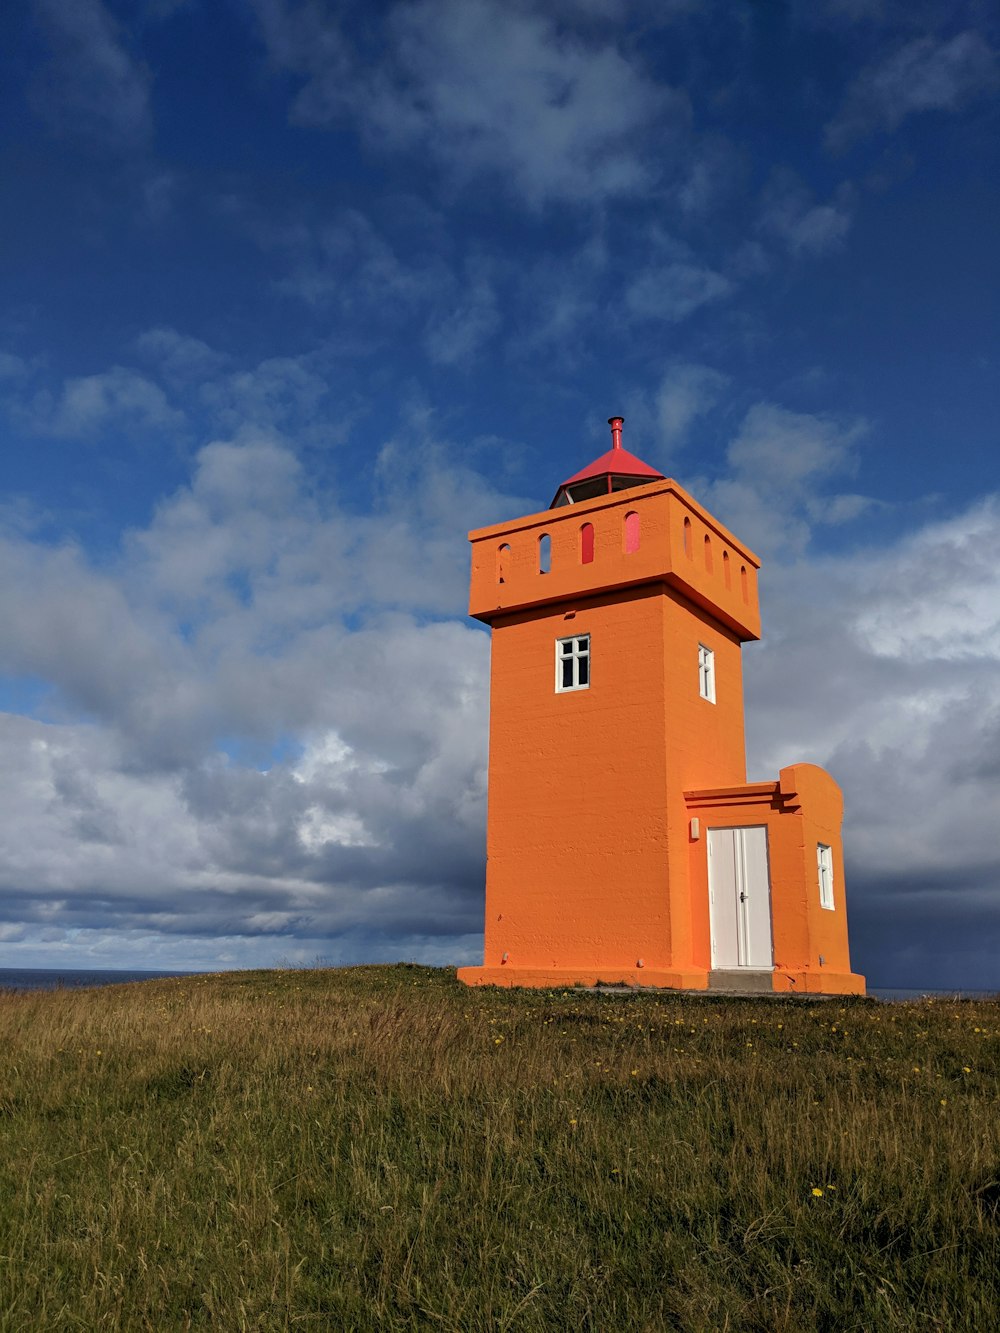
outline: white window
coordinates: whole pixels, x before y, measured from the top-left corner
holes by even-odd
[[[557,693],[590,688],[590,635],[584,635],[556,640],[556,668],[555,687]]]
[[[821,907],[828,910],[834,910],[833,869],[832,848],[828,845],[818,843],[817,848],[817,858],[819,893]]]
[[[699,645],[698,654],[699,676],[699,691],[702,698],[713,703],[716,702],[714,651],[704,645]]]

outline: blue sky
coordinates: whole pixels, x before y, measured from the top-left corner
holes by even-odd
[[[626,446],[686,485],[761,555],[764,641],[745,650],[750,778],[803,758],[827,765],[843,786],[854,965],[880,985],[1000,985],[1000,598],[997,422],[1000,418],[1000,21],[992,4],[834,0],[751,6],[611,0],[420,0],[398,3],[29,0],[0,13],[0,747],[0,960],[7,966],[205,967],[400,958],[459,963],[477,959],[482,903],[488,637],[464,619],[468,528],[544,507],[558,483],[606,447],[607,416],[624,413]]]

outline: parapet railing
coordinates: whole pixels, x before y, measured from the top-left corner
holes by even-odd
[[[487,620],[506,609],[558,600],[575,594],[660,579],[680,589],[749,639],[758,637],[757,558],[673,481],[655,483],[470,533],[473,555],[470,614]]]

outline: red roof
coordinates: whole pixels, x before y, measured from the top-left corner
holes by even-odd
[[[620,446],[607,451],[561,485],[566,486],[604,474],[640,476],[650,480],[663,480],[665,476]]]
[[[622,447],[621,441],[623,418],[613,417],[608,420],[612,430],[612,448],[561,484],[556,493],[553,507],[567,488],[595,478],[607,477],[609,481],[608,490],[612,491],[611,478],[636,478],[636,484],[665,479],[664,475]]]

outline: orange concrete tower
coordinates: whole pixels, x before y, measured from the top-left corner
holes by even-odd
[[[783,769],[777,783],[746,783],[741,644],[759,637],[756,557],[679,486],[621,448],[622,417],[611,418],[612,448],[560,487],[549,511],[473,532],[470,614],[493,627],[484,967],[458,970],[465,983],[540,986],[609,983],[700,989],[708,987],[835,993],[864,992],[864,978],[850,972],[841,845],[842,797],[825,771],[805,763]]]

